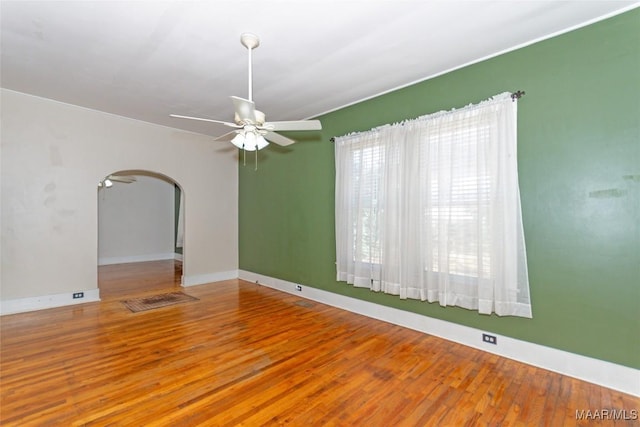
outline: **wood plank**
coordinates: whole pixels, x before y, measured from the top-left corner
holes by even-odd
[[[0,423],[4,426],[45,425],[323,425],[332,426],[501,425],[586,425],[575,419],[577,409],[639,410],[638,398],[473,349],[438,338],[313,302],[301,303],[301,298],[237,279],[180,289],[200,300],[133,314],[119,300],[131,297],[175,290],[181,273],[173,262],[157,262],[100,269],[102,301],[1,317],[0,330]],[[589,425],[613,425],[611,420],[590,420]],[[634,425],[638,420],[615,420],[615,425]]]

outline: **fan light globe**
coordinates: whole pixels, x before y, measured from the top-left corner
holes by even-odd
[[[258,150],[260,150],[266,147],[269,143],[262,135],[258,135],[256,139],[256,146]]]
[[[257,147],[256,134],[253,132],[246,132],[245,134],[244,149],[247,151],[255,151]]]
[[[238,133],[231,141],[231,143],[235,146],[240,149],[243,149],[245,144],[245,138],[243,134],[242,133]]]

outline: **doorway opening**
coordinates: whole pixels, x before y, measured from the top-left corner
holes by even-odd
[[[184,191],[176,181],[165,175],[150,171],[140,170],[121,170],[108,175],[98,183],[98,286],[101,300],[121,298],[152,293],[171,292],[181,288],[183,267],[185,261],[184,234]]]

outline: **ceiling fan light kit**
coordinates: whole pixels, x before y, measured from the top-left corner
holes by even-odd
[[[258,151],[268,146],[269,142],[284,146],[296,143],[293,139],[280,135],[275,131],[292,131],[321,130],[320,120],[276,121],[267,123],[265,113],[255,109],[255,104],[252,99],[252,50],[260,46],[260,39],[253,33],[242,33],[240,39],[241,43],[248,51],[248,99],[230,96],[234,107],[234,123],[211,119],[172,114],[171,117],[209,122],[222,124],[236,129],[215,139],[218,140],[229,140],[232,134],[236,134],[230,140],[233,145],[244,151]]]
[[[237,132],[239,133],[231,140],[231,143],[240,149],[247,151],[253,151],[262,149],[266,147],[269,143],[262,135],[254,130],[252,131],[246,131],[242,130]]]

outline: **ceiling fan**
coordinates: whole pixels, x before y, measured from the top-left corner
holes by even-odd
[[[100,189],[101,187],[108,188],[112,187],[114,182],[118,182],[125,183],[129,184],[137,181],[136,176],[114,175],[113,174],[108,176],[97,184]]]
[[[252,99],[252,50],[259,46],[259,37],[250,33],[243,33],[240,38],[241,44],[247,48],[248,52],[248,99],[235,96],[231,96],[235,111],[234,122],[229,122],[211,119],[172,114],[171,117],[203,121],[223,124],[236,129],[215,139],[218,140],[229,140],[240,149],[248,151],[256,151],[266,147],[271,142],[283,146],[289,145],[297,141],[276,133],[276,131],[296,131],[321,130],[321,124],[319,120],[279,121],[267,122],[264,113],[255,109],[255,104]]]

